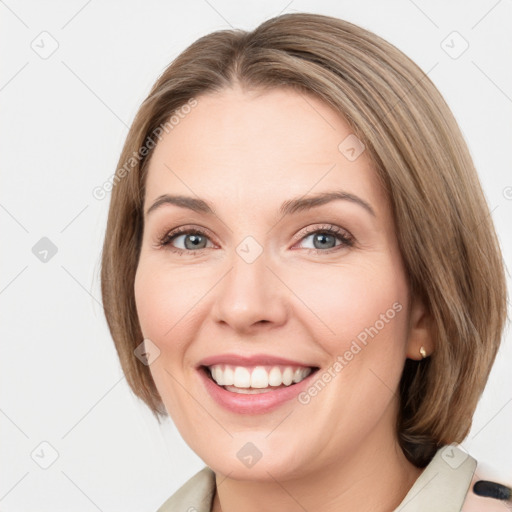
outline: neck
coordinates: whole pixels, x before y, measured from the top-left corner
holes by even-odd
[[[279,510],[283,512],[297,512],[312,511],[332,512],[342,510],[346,512],[387,511],[394,510],[401,502],[422,471],[407,460],[394,437],[387,442],[375,431],[373,439],[367,438],[363,444],[331,464],[322,467],[321,471],[305,473],[299,478],[283,480],[271,479],[263,481],[234,480],[216,473],[216,492],[213,503],[212,512],[258,512],[270,510]]]

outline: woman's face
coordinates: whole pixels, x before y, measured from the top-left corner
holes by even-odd
[[[397,388],[406,357],[417,358],[407,284],[399,251],[390,206],[364,149],[346,122],[318,98],[284,89],[250,92],[235,88],[197,97],[197,103],[156,146],[148,170],[144,210],[145,226],[135,285],[136,305],[142,332],[161,352],[149,368],[166,408],[187,444],[215,471],[242,479],[292,478],[343,461],[360,450],[393,445],[398,404]],[[205,366],[215,365],[214,376],[236,386],[225,389],[211,380]],[[181,205],[165,200],[148,211],[164,195],[189,197]],[[340,194],[337,199],[309,201],[333,191]],[[312,367],[317,369],[300,382],[289,384],[291,378],[302,379]],[[191,230],[189,234],[174,234],[176,228]]]

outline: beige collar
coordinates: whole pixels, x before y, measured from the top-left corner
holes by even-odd
[[[456,446],[449,445],[438,450],[433,458],[415,482],[401,503],[393,512],[437,512],[441,510],[445,512],[459,512],[463,504],[471,482],[477,464],[476,460]],[[210,512],[215,491],[215,474],[211,468],[206,466],[189,480],[159,508],[157,512]]]

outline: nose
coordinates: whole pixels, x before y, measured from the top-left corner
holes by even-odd
[[[234,254],[232,267],[216,287],[216,295],[213,308],[213,315],[216,322],[229,326],[238,334],[250,334],[280,326],[286,323],[289,303],[287,295],[289,291],[276,274],[275,270],[271,269],[264,252],[254,262],[248,262],[238,254]]]

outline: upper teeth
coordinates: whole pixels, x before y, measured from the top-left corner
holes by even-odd
[[[225,386],[233,386],[241,388],[265,388],[269,386],[279,386],[283,384],[287,386],[301,381],[311,373],[312,369],[307,367],[275,366],[258,366],[251,368],[241,366],[221,365],[214,365],[208,367],[211,373],[212,377],[218,385]]]

